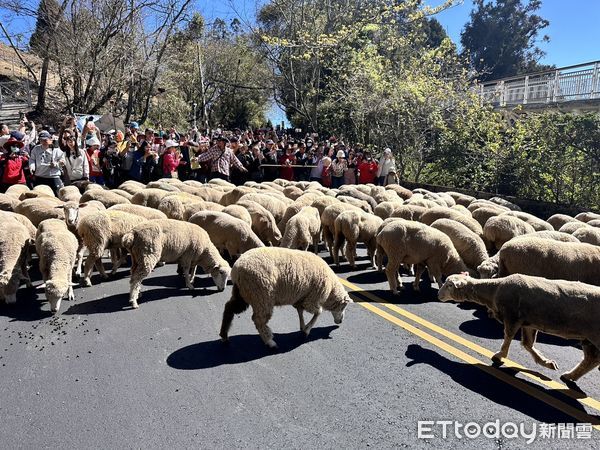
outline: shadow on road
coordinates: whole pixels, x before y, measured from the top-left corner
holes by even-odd
[[[54,316],[49,310],[42,310],[41,308],[45,301],[44,290],[37,290],[34,288],[25,288],[23,287],[17,291],[17,300],[16,304],[8,305],[3,302],[5,301],[0,301],[0,316],[8,317],[12,319],[12,321],[23,321],[25,322],[36,321]]]
[[[219,339],[191,345],[175,351],[167,358],[167,363],[170,367],[181,370],[197,370],[217,367],[223,365],[237,364],[257,360],[275,354],[287,353],[308,342],[323,339],[329,339],[332,331],[338,328],[336,325],[325,327],[313,328],[309,336],[305,337],[300,331],[282,334],[275,333],[274,339],[278,345],[279,349],[274,351],[265,346],[258,334],[238,335],[230,336],[228,344],[224,343]]]
[[[414,290],[411,282],[403,283],[403,288],[398,295],[393,295],[388,289],[362,289],[358,291],[353,291],[350,293],[354,302],[383,302],[400,305],[405,304],[420,304],[434,302],[438,302],[437,295],[438,291],[423,283],[420,286],[420,293]],[[377,297],[380,300],[371,299],[363,294],[370,294]]]
[[[411,361],[407,364],[407,368],[419,364],[426,364],[448,375],[457,383],[475,393],[480,395],[497,404],[503,405],[520,412],[537,421],[551,423],[564,423],[579,422],[575,418],[551,407],[547,404],[529,395],[524,395],[522,391],[498,379],[483,371],[480,367],[490,367],[479,364],[470,364],[454,361],[443,356],[434,351],[422,347],[416,344],[409,345],[405,354]],[[535,384],[522,379],[518,381],[554,397],[564,391],[544,389]],[[560,395],[559,399],[570,406],[585,413],[585,408],[575,399]],[[512,376],[516,371],[500,367],[496,368]],[[595,420],[596,425],[600,422],[597,417],[591,415],[590,420]]]

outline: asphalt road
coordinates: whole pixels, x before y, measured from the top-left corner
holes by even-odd
[[[285,448],[522,448],[527,440],[515,437],[511,427],[502,437],[456,437],[452,423],[444,440],[441,425],[434,425],[433,438],[419,439],[417,421],[494,422],[524,424],[527,434],[536,426],[539,433],[531,448],[598,448],[600,431],[593,430],[590,439],[585,438],[586,425],[570,438],[542,438],[542,423],[600,423],[600,375],[596,369],[581,380],[578,391],[562,385],[559,374],[536,365],[515,340],[510,353],[511,360],[529,368],[524,371],[491,366],[488,356],[499,349],[503,328],[478,308],[438,302],[435,290],[423,284],[423,294],[414,293],[408,284],[400,297],[390,295],[384,275],[368,269],[363,258],[354,272],[344,263],[336,270],[354,295],[343,324],[336,327],[330,314],[323,314],[307,339],[298,330],[297,312],[291,307],[277,309],[270,323],[280,350],[272,353],[263,345],[247,311],[234,319],[229,346],[221,343],[218,336],[222,311],[231,289],[219,294],[206,274],[197,276],[193,293],[185,289],[172,264],[158,269],[144,282],[139,311],[128,308],[128,269],[123,269],[109,282],[93,277],[94,287],[75,289],[76,302],[63,302],[60,316],[51,316],[42,290],[20,289],[17,306],[0,305],[0,439],[1,448]],[[576,364],[583,355],[575,344],[544,335],[538,347],[564,370]]]

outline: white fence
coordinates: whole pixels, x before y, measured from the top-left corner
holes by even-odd
[[[582,101],[600,99],[600,60],[595,62],[561,68],[546,72],[534,73],[525,75],[486,82],[477,85],[478,92],[484,102],[490,103],[494,106],[499,107],[533,104],[558,103],[573,101]]]

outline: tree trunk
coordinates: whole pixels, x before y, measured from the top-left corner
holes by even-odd
[[[45,57],[42,64],[38,92],[36,110],[40,115],[44,112],[46,103],[46,90],[47,82],[49,67],[50,62],[49,57]]]

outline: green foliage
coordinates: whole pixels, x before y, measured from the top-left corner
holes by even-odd
[[[541,0],[475,0],[469,21],[461,34],[461,41],[465,54],[470,60],[471,65],[480,75],[481,80],[487,80],[496,79],[533,71],[545,70],[550,67],[538,64],[539,59],[545,54],[537,45],[538,36],[540,31],[548,26],[549,22],[536,14],[542,4]],[[549,41],[548,36],[543,36],[542,41]]]

